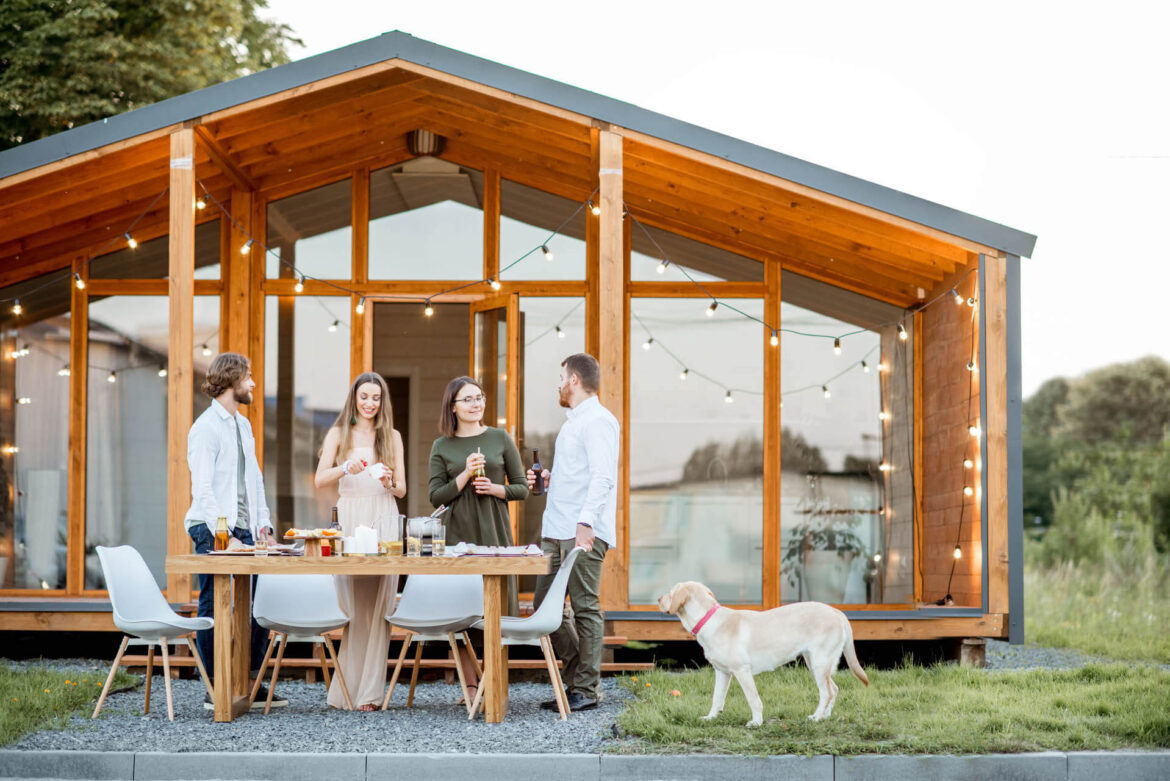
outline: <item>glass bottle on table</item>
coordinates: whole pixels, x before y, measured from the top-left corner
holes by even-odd
[[[227,524],[226,516],[222,515],[218,517],[214,538],[214,551],[224,551],[228,549],[230,534]]]
[[[533,462],[531,469],[535,476],[535,481],[531,493],[534,496],[539,496],[544,494],[544,481],[542,476],[543,468],[539,459],[539,448],[533,448]]]
[[[473,472],[473,478],[479,478],[486,477],[486,471],[484,465],[484,460],[482,457],[481,449],[477,447],[477,454],[480,458]]]

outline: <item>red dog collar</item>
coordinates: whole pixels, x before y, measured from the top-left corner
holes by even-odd
[[[706,613],[694,626],[690,631],[692,635],[697,637],[699,632],[707,622],[721,606],[718,602],[715,602],[711,608]]]

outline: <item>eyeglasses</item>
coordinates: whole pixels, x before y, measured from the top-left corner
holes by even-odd
[[[454,400],[458,403],[469,404],[482,403],[486,401],[486,395],[480,394],[473,396],[468,396]]]

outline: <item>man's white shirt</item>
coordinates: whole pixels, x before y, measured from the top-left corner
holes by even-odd
[[[229,529],[236,525],[238,510],[238,455],[241,445],[245,456],[245,491],[247,500],[249,529],[254,539],[261,528],[273,529],[269,517],[262,475],[256,456],[255,442],[249,421],[237,411],[233,417],[217,400],[212,400],[210,407],[195,421],[189,432],[187,457],[191,475],[192,504],[185,517],[185,527],[189,528],[197,523],[205,523],[214,535],[218,516],[227,516]],[[241,438],[237,442],[236,424]]]
[[[543,517],[542,536],[554,539],[570,539],[575,537],[577,524],[581,522],[591,525],[596,535],[611,547],[616,546],[616,493],[620,436],[620,425],[614,416],[602,406],[596,396],[591,396],[566,413],[567,420],[557,435],[546,506]]]

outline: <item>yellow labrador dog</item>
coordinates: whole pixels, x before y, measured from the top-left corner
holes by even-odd
[[[771,670],[802,656],[819,689],[819,704],[809,719],[819,721],[830,717],[838,689],[832,678],[842,653],[854,675],[868,687],[868,680],[856,657],[850,623],[842,612],[826,604],[815,602],[796,603],[765,611],[735,610],[721,606],[705,586],[697,582],[680,582],[657,600],[661,611],[677,615],[683,625],[699,642],[717,674],[711,710],[703,719],[712,719],[722,711],[732,675],[739,681],[753,716],[746,726],[762,725],[763,706],[754,682],[754,674]]]

